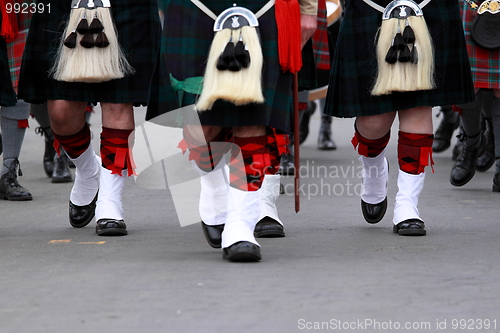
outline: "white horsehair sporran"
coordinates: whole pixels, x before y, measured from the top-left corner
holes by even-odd
[[[211,45],[204,75],[202,92],[195,106],[198,111],[210,110],[215,102],[220,99],[230,102],[238,106],[253,103],[264,103],[261,79],[263,62],[263,58],[258,31],[258,20],[254,13],[243,7],[236,6],[227,9],[220,14],[215,21],[214,27],[215,35]]]
[[[428,90],[435,88],[434,77],[434,50],[430,33],[421,9],[431,1],[425,0],[418,4],[412,0],[395,0],[389,3],[385,8],[369,0],[362,0],[373,8],[383,13],[381,26],[377,34],[376,54],[378,67],[377,76],[371,94],[375,96],[391,94],[393,92],[402,92]]]
[[[72,0],[70,16],[62,37],[55,62],[50,72],[52,78],[59,81],[72,82],[97,83],[120,79],[135,72],[128,62],[119,44],[116,28],[111,15],[110,6],[110,0]]]

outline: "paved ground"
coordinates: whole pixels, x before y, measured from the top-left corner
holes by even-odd
[[[434,156],[436,173],[428,173],[420,204],[421,215],[427,222],[428,236],[415,238],[402,237],[392,233],[392,211],[396,189],[396,131],[393,132],[388,155],[391,165],[388,214],[378,225],[368,225],[362,218],[358,196],[353,194],[353,184],[359,184],[357,158],[349,143],[352,133],[352,120],[334,119],[335,139],[339,147],[335,152],[322,152],[315,149],[319,118],[316,112],[311,124],[311,134],[302,148],[302,162],[308,169],[303,169],[305,189],[300,212],[295,214],[292,196],[282,195],[279,200],[280,214],[286,225],[286,238],[261,240],[263,259],[260,263],[243,264],[226,262],[221,257],[221,251],[210,248],[205,241],[199,225],[180,227],[169,191],[142,189],[128,178],[124,194],[126,221],[129,227],[129,236],[117,238],[97,237],[92,224],[82,229],[74,229],[69,224],[67,203],[71,184],[53,184],[46,178],[41,164],[44,146],[42,138],[34,134],[35,121],[31,121],[22,152],[21,163],[24,174],[20,182],[34,194],[33,202],[0,202],[0,333],[74,332],[214,332],[221,333],[327,331],[414,331],[464,331],[464,327],[479,332],[500,332],[499,204],[500,194],[491,192],[493,170],[477,174],[471,182],[461,189],[449,185],[448,176],[452,164],[450,150]],[[100,130],[98,112],[91,120],[95,141]],[[143,109],[138,111],[138,120],[144,117]],[[291,184],[293,179],[284,179],[283,184]]]

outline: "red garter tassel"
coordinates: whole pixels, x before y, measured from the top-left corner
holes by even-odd
[[[432,156],[432,147],[421,147],[420,154],[420,160],[418,173],[420,173],[424,172],[425,166],[430,166],[433,174],[434,172],[434,167],[433,169],[434,162]]]
[[[278,32],[278,50],[280,66],[283,71],[288,71],[292,73],[298,72],[302,66],[301,39],[300,8],[299,2],[296,0],[276,0],[275,7],[275,14]]]
[[[28,119],[21,119],[23,120],[18,120],[18,128],[29,128],[29,124]]]

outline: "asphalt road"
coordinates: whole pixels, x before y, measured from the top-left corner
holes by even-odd
[[[392,212],[396,190],[397,166],[396,152],[397,128],[394,129],[387,155],[391,165],[388,214],[379,224],[369,225],[363,219],[355,185],[360,183],[357,156],[350,145],[353,119],[334,119],[334,137],[339,149],[328,152],[316,150],[319,116],[316,112],[311,122],[311,134],[302,147],[303,192],[300,212],[295,214],[293,196],[282,194],[278,201],[281,217],[285,223],[286,238],[261,240],[263,260],[258,263],[231,263],[222,259],[221,251],[207,246],[199,224],[181,227],[169,191],[145,189],[137,186],[132,178],[127,179],[123,198],[129,234],[124,237],[103,238],[96,235],[93,223],[83,229],[73,229],[68,222],[68,199],[72,183],[52,184],[42,171],[43,139],[34,133],[36,122],[31,119],[22,152],[21,164],[24,175],[19,181],[32,192],[34,199],[30,202],[0,201],[0,333],[156,332],[207,333],[264,332],[283,333],[309,331],[450,332],[467,331],[500,332],[500,255],[499,194],[491,191],[494,170],[477,174],[471,182],[461,188],[454,188],[448,181],[451,165],[451,150],[434,155],[435,173],[428,171],[419,207],[427,226],[427,237],[403,237],[392,233]],[[96,148],[100,129],[99,108],[90,120]],[[281,180],[291,193],[292,177]],[[137,109],[138,123],[144,116],[144,109]]]

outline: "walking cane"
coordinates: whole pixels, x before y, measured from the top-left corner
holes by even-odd
[[[295,165],[294,182],[295,208],[296,214],[300,209],[300,195],[299,191],[300,187],[300,160],[299,147],[300,143],[299,130],[299,118],[298,95],[298,73],[293,73],[293,83],[292,87],[293,93],[293,122],[294,130],[293,128],[294,138],[294,167]]]

